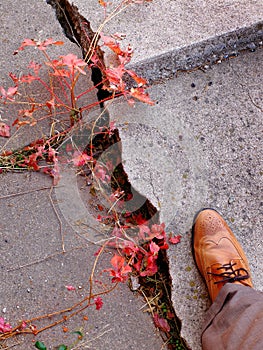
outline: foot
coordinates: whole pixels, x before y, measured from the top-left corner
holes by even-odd
[[[196,264],[207,285],[210,297],[214,301],[220,290],[226,283],[233,283],[244,284],[242,285],[253,287],[250,271],[247,259],[243,250],[232,232],[224,220],[215,210],[209,209],[203,209],[196,217],[194,221],[192,241],[193,253]]]

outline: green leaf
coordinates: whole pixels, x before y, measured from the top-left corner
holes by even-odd
[[[37,341],[34,345],[37,349],[42,350],[47,350],[47,349],[44,343],[39,341]]]
[[[73,332],[72,333],[72,334],[76,334],[80,336],[82,339],[84,335],[83,334],[81,331],[75,331]]]
[[[66,350],[69,348],[63,344],[59,346],[57,350]]]

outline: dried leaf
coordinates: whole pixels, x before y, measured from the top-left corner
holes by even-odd
[[[6,138],[10,137],[10,127],[6,124],[2,122],[0,122],[0,136],[3,137],[8,137]]]
[[[149,95],[145,92],[143,88],[137,87],[139,88],[131,88],[130,93],[131,96],[141,101],[142,102],[146,103],[150,105],[154,105],[154,102],[150,99]]]
[[[181,239],[181,235],[179,235],[169,238],[169,242],[172,244],[178,244],[179,243]]]
[[[154,322],[156,327],[157,327],[166,332],[169,332],[170,331],[170,327],[166,319],[165,319],[161,317],[156,313],[155,313],[153,317]]]

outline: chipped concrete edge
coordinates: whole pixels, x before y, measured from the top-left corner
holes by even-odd
[[[185,70],[189,70],[206,65],[210,65],[215,63],[219,63],[223,60],[238,56],[239,52],[245,50],[255,50],[263,45],[263,21],[259,21],[251,26],[242,28],[197,42],[187,46],[178,48],[163,54],[145,60],[130,64],[130,68],[135,69],[138,74],[146,78],[151,83],[157,82],[163,79],[167,79],[175,76],[178,71]]]

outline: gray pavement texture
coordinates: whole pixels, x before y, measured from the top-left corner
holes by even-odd
[[[85,297],[89,292],[88,281],[95,258],[94,253],[99,249],[84,238],[80,238],[63,217],[57,204],[57,214],[52,207],[57,200],[52,196],[54,203],[52,203],[49,189],[37,190],[50,185],[50,180],[38,174],[29,174],[10,174],[2,175],[1,182],[1,244],[0,248],[1,256],[1,294],[0,307],[1,313],[12,325],[19,320],[29,318],[64,309],[73,305]],[[138,346],[143,349],[161,349],[162,341],[157,334],[151,320],[150,316],[139,309],[145,304],[143,300],[132,293],[126,285],[122,284],[114,291],[102,297],[104,302],[102,309],[97,311],[94,306],[63,324],[70,330],[66,333],[63,332],[62,326],[58,326],[35,337],[29,336],[12,342],[20,349],[36,349],[33,345],[36,340],[43,341],[49,350],[63,343],[70,346],[76,339],[76,335],[70,332],[80,331],[85,335],[80,349],[118,349],[123,348],[137,350]],[[108,268],[112,253],[107,253],[96,268],[96,278],[111,287],[111,283],[100,275],[102,270]],[[64,237],[65,253],[62,252],[61,232]],[[68,291],[65,286],[72,285],[76,287],[76,291]],[[98,292],[102,288],[94,282],[94,289]],[[3,197],[11,194],[15,196],[8,198]],[[88,321],[83,320],[83,316],[88,316]],[[71,202],[73,209],[75,204],[73,199]]]
[[[116,32],[127,34],[123,42],[124,47],[130,44],[135,51],[131,65],[140,74],[152,82],[175,75],[179,69],[190,69],[205,63],[211,63],[238,52],[243,49],[248,48],[253,49],[262,43],[263,27],[263,2],[259,0],[237,0],[233,1],[225,0],[214,1],[198,0],[191,1],[179,0],[155,0],[139,5],[133,4],[124,9],[121,13],[103,26],[102,31],[112,34]],[[84,16],[90,20],[95,31],[99,28],[104,18],[103,13],[97,0],[75,0],[74,2]],[[111,14],[120,2],[119,0],[113,0],[106,13]],[[92,16],[93,12],[97,15]]]
[[[262,132],[263,113],[262,94],[262,66],[263,50],[253,53],[246,53],[237,58],[213,67],[204,72],[198,71],[187,74],[180,74],[176,79],[151,87],[150,94],[156,105],[152,108],[145,105],[138,105],[133,108],[128,108],[127,103],[118,101],[110,106],[110,114],[117,122],[122,142],[124,167],[134,188],[144,195],[159,209],[160,221],[165,223],[167,230],[182,235],[181,243],[170,247],[168,253],[173,286],[172,297],[176,313],[182,322],[181,334],[192,349],[199,349],[202,321],[210,304],[205,286],[194,265],[191,249],[191,229],[194,216],[198,210],[208,207],[217,209],[224,217],[239,239],[250,261],[255,288],[263,290],[262,279],[263,275],[262,256],[262,164],[263,149]]]
[[[203,206],[214,207],[222,213],[240,240],[251,264],[255,288],[262,291],[262,233],[262,109],[262,48],[252,52],[246,51],[235,58],[199,71],[178,74],[177,78],[163,81],[180,70],[219,60],[245,48],[252,50],[262,45],[262,1],[219,1],[215,4],[199,0],[193,2],[156,0],[139,6],[131,5],[103,28],[104,33],[123,32],[128,35],[123,44],[131,43],[135,51],[132,63],[138,73],[159,84],[151,86],[150,93],[156,104],[152,107],[138,103],[133,109],[120,100],[110,105],[109,109],[112,120],[116,120],[121,134],[125,170],[132,185],[158,208],[162,222],[166,224],[167,230],[182,235],[181,243],[169,248],[170,273],[173,280],[173,301],[176,312],[182,323],[182,335],[193,350],[200,349],[200,326],[209,302],[205,287],[193,263],[190,245],[190,230],[194,214]],[[83,207],[79,206],[81,192],[68,190],[66,173],[60,190],[50,193],[50,179],[37,173],[1,174],[0,191],[1,222],[0,227],[1,282],[0,314],[11,322],[68,307],[87,294],[89,277],[97,248],[88,240],[94,227],[81,236],[75,225],[80,220]],[[66,323],[70,331],[83,330],[85,343],[80,349],[162,349],[162,341],[149,316],[140,310],[143,301],[129,291],[127,285],[122,285],[104,298],[104,307],[99,311],[87,309],[88,321],[83,321],[82,316],[77,316]],[[25,50],[23,55],[11,56],[24,38],[52,38],[65,41],[65,47],[53,50],[55,55],[69,51],[80,55],[78,48],[66,40],[50,6],[44,1],[35,1],[33,8],[24,0],[12,2],[5,0],[0,3],[0,38],[1,42],[0,63],[0,85],[8,86],[11,82],[6,78],[10,70],[19,74],[29,61],[35,58],[31,50]],[[103,19],[103,12],[96,1],[75,0],[75,4],[96,30]],[[45,341],[50,350],[63,342],[72,343],[77,337],[59,326],[40,335],[37,339]],[[40,129],[30,133],[25,129],[8,140],[7,148],[16,148],[49,131],[49,124],[44,122]],[[20,339],[17,348],[33,349],[33,338]],[[111,256],[111,251],[101,261],[97,271],[108,267]],[[65,287],[68,283],[79,287],[76,292],[69,292]],[[2,119],[14,110],[1,108]],[[62,236],[66,252],[62,252]],[[0,139],[1,147],[7,142]]]

